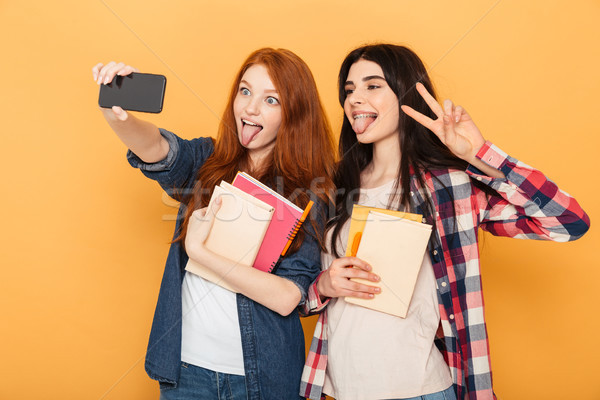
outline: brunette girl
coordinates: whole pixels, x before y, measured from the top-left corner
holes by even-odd
[[[140,119],[118,107],[101,110],[110,126],[129,149],[128,160],[146,176],[157,181],[170,195],[181,202],[173,241],[168,256],[147,351],[146,370],[150,377],[159,381],[162,399],[297,399],[304,356],[303,334],[296,308],[305,298],[307,288],[319,273],[320,233],[324,225],[324,213],[332,187],[333,155],[331,134],[311,72],[300,58],[288,50],[264,48],[252,53],[243,64],[235,79],[220,125],[216,142],[209,137],[186,140]],[[268,274],[253,268],[237,268],[227,273],[236,263],[212,253],[202,245],[202,236],[211,223],[200,221],[204,211],[193,211],[207,206],[214,186],[222,180],[231,182],[238,170],[247,172],[267,185],[274,186],[303,209],[312,197],[315,206],[288,254],[280,263],[275,274]],[[188,256],[224,276],[225,282],[238,291],[237,295],[184,270]],[[93,67],[94,79],[99,83],[108,83],[117,75],[127,75],[136,70],[130,66],[113,63]],[[192,236],[201,242],[189,240]]]
[[[328,252],[322,255],[323,272],[311,287],[304,312],[321,312],[303,375],[301,395],[318,400],[323,392],[339,400],[398,399],[494,399],[481,287],[478,241],[478,228],[503,236],[560,241],[576,240],[588,230],[590,220],[576,201],[538,171],[509,156],[483,137],[466,110],[446,99],[442,106],[437,102],[432,85],[421,60],[407,47],[381,44],[357,48],[346,57],[339,72],[339,99],[345,114],[339,145],[340,162],[334,180],[338,187],[335,218],[328,225]],[[406,318],[400,318],[347,303],[343,296],[371,298],[380,292],[376,286],[360,284],[349,280],[356,277],[378,282],[378,278],[364,260],[338,256],[345,253],[352,203],[405,210],[423,215],[433,229]]]

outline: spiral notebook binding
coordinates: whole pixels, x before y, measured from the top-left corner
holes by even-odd
[[[272,262],[268,272],[273,273],[280,260],[285,254],[296,236],[301,227],[304,218],[297,218],[294,223],[294,227],[291,230],[287,235],[286,238],[288,242],[281,255],[276,261]]]
[[[289,240],[287,241],[293,241],[293,240],[297,234],[301,226],[301,224],[299,224],[300,220],[301,219],[296,219],[294,223],[294,227],[292,229],[288,234],[286,238]]]
[[[282,252],[280,256],[284,256],[289,248],[292,242],[299,230],[302,224],[308,215],[313,205],[312,199],[307,205],[301,217],[294,222],[294,227],[287,236],[288,242]]]
[[[271,273],[274,272],[275,266],[278,264],[280,256],[276,261],[273,261],[267,271],[267,272]]]

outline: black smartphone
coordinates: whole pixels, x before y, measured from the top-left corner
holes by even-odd
[[[100,85],[99,100],[100,107],[107,108],[114,106],[119,106],[125,110],[153,113],[160,113],[162,110],[166,84],[166,77],[162,75],[142,73],[134,73],[124,76],[115,76],[109,84],[104,84]]]

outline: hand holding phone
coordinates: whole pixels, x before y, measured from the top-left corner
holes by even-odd
[[[105,66],[102,64],[98,64],[92,69],[96,83],[101,84],[99,96],[99,106],[105,108],[110,108],[117,106],[125,110],[137,111],[153,113],[158,113],[162,111],[166,84],[166,77],[160,75],[139,73],[137,69],[122,63],[117,64],[112,62]]]

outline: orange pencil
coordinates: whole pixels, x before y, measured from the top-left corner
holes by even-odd
[[[309,201],[303,213],[297,223],[295,228],[281,254],[281,256],[284,256],[289,248],[291,244],[302,224],[305,220],[312,207],[313,203],[313,201]]]

